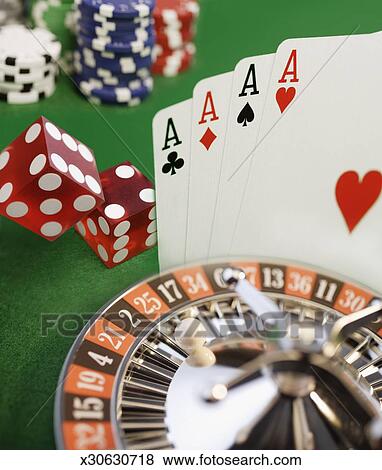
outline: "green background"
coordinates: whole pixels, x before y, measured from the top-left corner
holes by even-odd
[[[83,241],[71,230],[55,242],[50,243],[4,218],[0,219],[0,448],[54,448],[53,419],[54,395],[60,370],[74,337],[62,337],[52,329],[46,337],[41,334],[41,313],[87,313],[94,312],[108,300],[130,284],[158,271],[156,247],[111,270],[106,269]],[[201,0],[201,11],[196,42],[198,48],[196,62],[192,69],[176,78],[156,78],[154,92],[146,102],[137,108],[101,107],[93,108],[74,89],[69,79],[61,75],[57,91],[52,98],[35,105],[15,106],[0,104],[0,148],[4,147],[16,137],[41,114],[95,150],[99,171],[129,159],[153,181],[153,161],[151,141],[151,124],[154,114],[162,108],[191,97],[194,85],[202,78],[232,70],[240,59],[247,56],[274,52],[281,41],[293,37],[316,36],[372,32],[382,29],[382,4],[380,0],[365,1],[353,0]]]

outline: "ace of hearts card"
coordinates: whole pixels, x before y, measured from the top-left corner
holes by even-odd
[[[382,64],[377,58],[382,55],[382,41],[381,32],[369,35],[351,36],[342,41],[324,61],[320,60],[316,67],[318,73],[281,119],[265,134],[253,155],[251,172],[243,201],[242,211],[236,227],[231,255],[255,254],[294,260],[317,265],[357,279],[377,290],[382,290],[382,268],[377,253],[382,251],[382,222],[380,134],[382,99],[380,88],[382,77]],[[312,47],[307,39],[304,43],[305,54],[309,51],[309,64],[314,63],[318,42]],[[297,79],[304,74],[303,64],[299,65],[300,50],[296,48]],[[274,99],[277,106],[274,85],[270,85],[267,101]]]

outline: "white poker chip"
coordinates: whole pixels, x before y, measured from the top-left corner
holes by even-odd
[[[4,83],[15,84],[27,84],[42,80],[46,77],[52,74],[57,74],[58,70],[58,66],[54,64],[50,64],[42,68],[36,69],[21,69],[21,72],[16,70],[15,71],[15,67],[9,67],[4,69],[0,66],[0,82]]]
[[[34,90],[27,92],[20,92],[14,91],[4,92],[0,92],[0,101],[4,101],[10,104],[30,104],[39,102],[42,99],[52,96],[56,88],[53,80],[49,87],[42,91]]]
[[[9,24],[21,23],[22,21],[23,8],[23,4],[21,0],[0,0],[0,26],[3,26]]]
[[[41,92],[51,88],[52,84],[54,85],[56,80],[56,73],[49,75],[42,79],[32,83],[21,84],[15,83],[8,83],[0,82],[0,92],[4,92],[6,93],[11,91],[22,92],[26,92],[34,90]]]
[[[61,50],[61,45],[54,34],[49,31],[39,28],[31,29],[23,25],[10,25],[0,28],[0,63],[10,66],[21,67],[42,67],[47,64],[58,60]]]

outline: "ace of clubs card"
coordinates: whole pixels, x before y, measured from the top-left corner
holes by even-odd
[[[185,245],[187,226],[188,187],[189,171],[190,143],[190,129],[192,106],[192,100],[190,99],[161,110],[155,116],[153,122],[153,138],[156,190],[156,197],[159,249],[159,262],[161,270],[176,266],[185,262]]]

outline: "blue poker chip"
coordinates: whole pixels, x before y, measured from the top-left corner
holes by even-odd
[[[86,9],[90,12],[97,13],[107,18],[123,18],[127,19],[139,17],[144,18],[150,16],[155,6],[155,0],[75,0],[76,4],[83,9]]]
[[[123,55],[107,52],[99,52],[86,48],[79,47],[74,53],[74,58],[88,67],[93,68],[100,68],[108,70],[114,74],[126,74],[135,73],[138,69],[145,68],[150,68],[152,64],[152,51],[149,47],[146,52],[146,55],[142,56],[146,51],[142,51],[139,54]]]
[[[135,41],[146,41],[152,37],[154,33],[153,27],[142,29],[138,28],[134,30],[128,31],[106,31],[101,28],[96,27],[92,27],[89,25],[78,22],[77,27],[78,32],[83,35],[92,38],[110,38],[119,42],[129,43]]]
[[[74,14],[75,21],[82,21],[87,23],[96,24],[97,26],[101,26],[105,29],[116,30],[114,29],[133,30],[139,28],[146,28],[153,25],[154,21],[151,16],[144,18],[138,17],[129,19],[123,18],[107,18],[103,16],[98,13],[95,13],[87,9],[81,5],[76,7],[77,8]]]
[[[86,18],[77,19],[76,26],[92,32],[99,35],[118,34],[123,34],[136,33],[137,30],[144,31],[153,31],[155,25],[151,22],[142,26],[135,24],[126,26],[114,23],[102,23],[90,20]]]
[[[74,59],[73,66],[74,70],[77,75],[86,80],[92,79],[96,79],[102,81],[105,85],[112,86],[127,86],[132,81],[139,79],[143,80],[151,77],[151,72],[149,68],[141,68],[136,70],[136,72],[129,74],[114,74],[109,70],[101,68],[92,68],[88,67],[84,64]]]
[[[128,42],[117,40],[112,40],[112,38],[104,37],[105,38],[98,37],[94,38],[85,35],[81,33],[77,33],[77,42],[79,46],[85,47],[101,52],[112,52],[122,54],[135,54],[140,52],[147,48],[153,48],[155,41],[155,35],[150,35],[148,40],[144,41],[139,40],[135,41]]]
[[[128,86],[121,87],[119,86],[108,86],[103,84],[102,81],[90,79],[86,80],[79,75],[75,75],[74,78],[76,83],[83,94],[87,97],[97,98],[101,103],[120,104],[138,104],[150,94],[153,88],[153,82],[152,78],[141,80],[137,79],[129,82]]]

